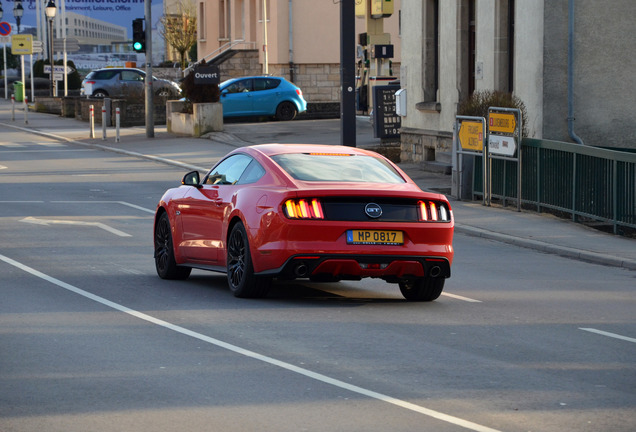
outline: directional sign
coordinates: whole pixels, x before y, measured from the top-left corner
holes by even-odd
[[[43,45],[42,41],[37,40],[33,40],[32,44],[32,48],[33,54],[38,54],[43,53]]]
[[[79,40],[76,38],[66,38],[66,45],[63,38],[55,38],[53,42],[53,47],[54,51],[61,51],[66,50],[67,53],[77,52],[80,48],[79,44]]]
[[[5,36],[9,35],[11,32],[11,26],[9,23],[5,22],[0,22],[0,35]]]
[[[76,70],[69,66],[66,66],[66,69],[65,69],[63,65],[54,65],[54,73],[57,74],[64,74],[66,70],[66,75],[67,74],[69,74],[75,71]],[[51,65],[44,65],[44,73],[49,74],[51,73]]]
[[[514,113],[493,112],[489,112],[489,132],[501,133],[508,134],[514,134],[516,130],[517,123],[516,118]]]
[[[500,135],[489,135],[488,144],[488,149],[489,153],[494,154],[505,156],[514,157],[516,150],[516,139],[513,137],[504,136]]]
[[[12,55],[23,55],[32,54],[33,35],[29,34],[20,34],[16,35],[12,35],[11,39],[12,47]]]
[[[459,133],[458,135],[460,144],[463,150],[483,152],[483,140],[484,134],[482,122],[472,121],[462,121],[460,125]]]

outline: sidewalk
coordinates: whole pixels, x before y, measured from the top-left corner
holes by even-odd
[[[165,126],[154,126],[154,137],[147,138],[145,126],[121,129],[119,142],[115,142],[115,129],[110,127],[107,132],[107,138],[103,141],[101,125],[96,126],[94,139],[89,138],[89,123],[54,115],[28,112],[28,124],[25,124],[22,104],[16,103],[15,120],[12,121],[11,102],[0,98],[0,126],[21,129],[75,144],[157,161],[190,170],[207,171],[213,164],[230,151],[241,146],[268,142],[289,143],[297,142],[310,143],[340,144],[339,120],[307,120],[288,122],[254,123],[226,123],[224,132],[208,134],[205,138],[182,137],[168,134]],[[523,211],[518,213],[515,208],[487,207],[478,202],[460,201],[450,198],[456,223],[456,232],[516,245],[598,264],[636,270],[636,240],[601,232],[576,223],[549,215]],[[424,171],[416,164],[401,164],[401,166],[423,190],[450,192],[452,176]],[[372,147],[379,144],[379,140],[374,139],[369,119],[357,119],[357,147]]]

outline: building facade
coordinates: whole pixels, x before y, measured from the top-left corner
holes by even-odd
[[[336,102],[340,100],[340,3],[329,0],[198,0],[197,15],[199,24],[198,59],[208,61],[225,52],[243,52],[235,66],[221,69],[222,79],[245,75],[265,73],[286,77],[301,88],[306,99],[310,102]],[[400,1],[396,0],[395,13],[384,20],[384,31],[391,34],[391,42],[394,46],[393,71],[398,77],[400,60],[399,9]],[[364,31],[364,20],[356,19],[356,34]]]
[[[629,0],[613,0],[606,2],[563,0],[423,0],[402,3],[402,48],[401,87],[406,90],[407,104],[406,114],[402,119],[402,159],[413,161],[434,160],[438,152],[451,152],[452,134],[458,105],[476,90],[496,90],[513,93],[525,103],[528,118],[523,119],[530,137],[572,142],[579,140],[586,145],[636,149],[636,133],[633,128],[636,117],[636,57],[631,54],[636,38],[633,28],[636,21],[636,2]]]
[[[76,38],[81,46],[98,46],[110,43],[121,43],[128,40],[127,27],[110,23],[105,21],[72,12],[66,12],[66,23],[65,27],[66,37],[71,38]]]

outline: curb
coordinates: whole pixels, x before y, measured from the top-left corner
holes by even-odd
[[[589,251],[561,246],[535,240],[527,239],[506,234],[497,233],[483,229],[455,223],[455,231],[468,235],[487,239],[535,250],[542,252],[596,264],[624,268],[630,270],[636,270],[636,261]]]

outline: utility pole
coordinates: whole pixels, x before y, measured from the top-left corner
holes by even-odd
[[[340,48],[341,102],[340,107],[341,129],[341,145],[356,147],[356,122],[355,99],[355,7],[354,0],[340,0],[340,37],[341,41]]]
[[[151,6],[152,0],[144,0],[145,6],[145,56],[146,62],[145,101],[145,111],[146,137],[154,137],[154,108],[153,99],[154,91],[153,87],[152,62],[152,33]]]
[[[268,33],[267,26],[267,0],[263,0],[262,4],[263,12],[262,14],[263,18],[263,74],[268,76],[268,40],[267,35],[268,37],[267,31]]]

